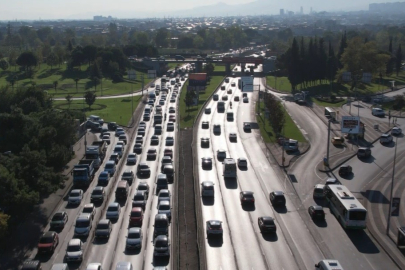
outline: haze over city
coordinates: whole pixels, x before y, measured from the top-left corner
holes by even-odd
[[[94,15],[110,16],[119,18],[171,17],[202,16],[216,16],[253,15],[272,15],[279,14],[280,9],[289,10],[295,12],[299,12],[302,5],[304,14],[308,14],[311,9],[316,12],[323,11],[349,11],[368,10],[368,4],[373,3],[398,2],[397,0],[360,0],[354,1],[348,0],[334,1],[312,0],[305,1],[299,0],[272,1],[268,0],[259,0],[255,1],[247,0],[209,0],[201,1],[177,0],[171,1],[157,0],[145,1],[135,0],[131,1],[123,0],[108,1],[104,0],[88,0],[84,1],[78,0],[60,0],[56,1],[48,0],[41,0],[37,1],[25,0],[8,1],[7,6],[4,0],[3,1],[3,7],[0,11],[0,20],[33,20],[74,19],[92,19]]]

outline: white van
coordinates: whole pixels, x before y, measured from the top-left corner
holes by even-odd
[[[150,114],[152,110],[152,107],[150,105],[146,105],[148,106],[145,106],[144,113]]]
[[[372,115],[377,116],[379,116],[384,117],[385,115],[385,113],[383,109],[379,108],[373,108],[372,111]]]
[[[343,268],[337,260],[323,260],[316,264],[315,265],[315,269],[320,270],[343,270]]]

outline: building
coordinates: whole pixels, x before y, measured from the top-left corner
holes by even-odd
[[[284,9],[280,9],[280,16],[284,16]]]
[[[303,14],[303,7],[301,5],[300,10],[300,14]]]

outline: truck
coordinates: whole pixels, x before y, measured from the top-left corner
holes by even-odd
[[[84,160],[80,160],[78,164],[74,166],[73,173],[73,182],[74,186],[89,186],[94,177],[95,172],[94,169],[94,161],[90,159],[82,159]]]
[[[91,145],[86,147],[85,155],[86,159],[95,161],[94,162],[94,168],[97,169],[101,166],[102,160],[103,162],[106,153],[107,143],[104,141],[94,141]]]
[[[90,115],[88,119],[90,121],[99,123],[101,127],[104,123],[104,119],[103,119],[98,116],[94,115]]]

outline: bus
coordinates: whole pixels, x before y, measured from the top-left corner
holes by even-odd
[[[353,195],[344,185],[325,185],[325,194],[326,198],[329,203],[330,210],[336,217],[341,224],[345,229],[364,229],[366,226],[367,211],[364,207]]]
[[[149,99],[155,99],[156,97],[155,91],[150,91],[149,94]]]
[[[325,107],[324,113],[326,117],[332,119],[332,120],[336,120],[336,113],[333,108],[327,107]]]
[[[237,174],[237,169],[235,160],[232,158],[225,158],[223,162],[223,166],[224,178],[236,178]]]

